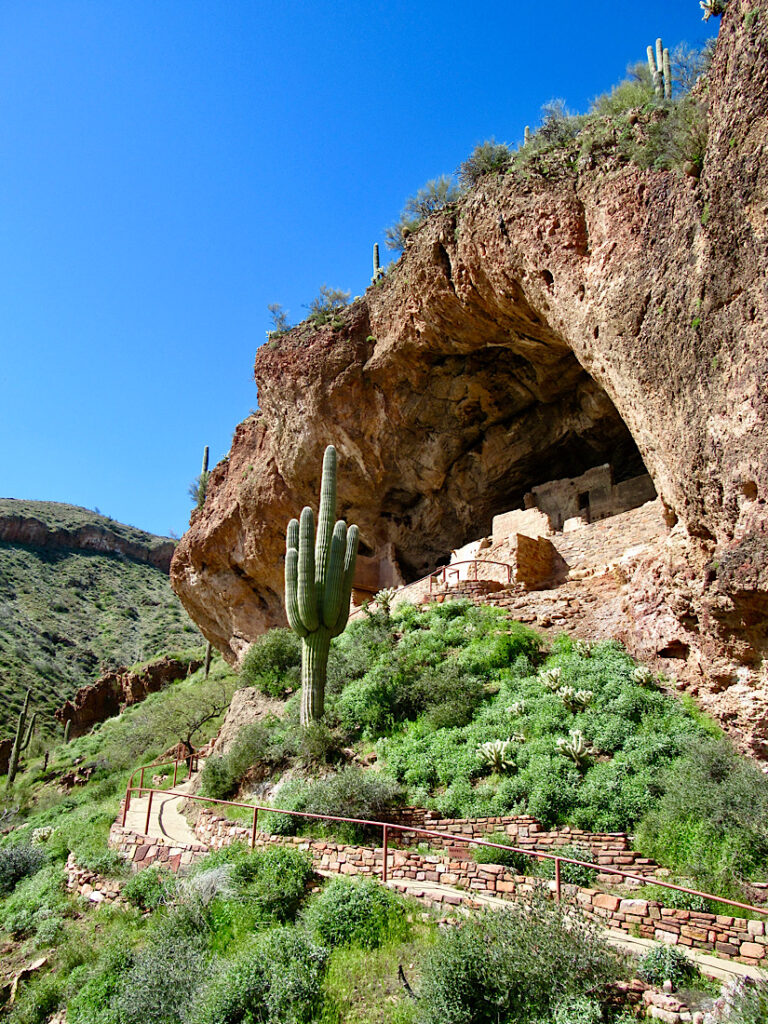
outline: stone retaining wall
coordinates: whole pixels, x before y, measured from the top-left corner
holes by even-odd
[[[109,846],[123,856],[130,862],[132,870],[139,870],[154,864],[162,865],[175,872],[187,867],[196,859],[208,852],[208,847],[200,844],[188,844],[180,843],[160,837],[147,837],[131,831],[116,823],[110,828]]]
[[[592,889],[563,884],[562,891],[564,896],[575,900],[587,916],[604,926],[670,944],[693,947],[751,965],[761,965],[768,951],[765,922],[668,908],[655,901],[624,898]],[[395,885],[409,883],[409,893],[433,903],[457,905],[471,903],[473,896],[490,896],[509,901],[528,896],[538,887],[553,892],[554,882],[512,874],[502,866],[396,849],[390,853],[388,875]],[[280,844],[309,850],[316,870],[328,874],[382,876],[382,849],[359,847],[300,837],[271,836],[258,832],[256,838],[257,847]],[[206,847],[217,848],[235,841],[249,842],[251,833],[248,827],[234,824],[207,810],[202,810],[195,825],[195,832]],[[452,887],[460,892],[447,892],[429,888],[430,882]],[[425,883],[423,892],[412,885],[420,882]]]
[[[598,865],[632,871],[649,876],[663,876],[668,873],[653,861],[631,849],[630,840],[626,833],[594,833],[567,827],[562,829],[546,831],[539,820],[527,815],[484,817],[461,819],[439,818],[432,812],[419,808],[404,808],[391,816],[394,823],[472,838],[487,838],[492,832],[504,832],[514,840],[516,847],[550,854],[567,845],[589,849]],[[427,841],[430,846],[453,850],[462,845],[453,840],[432,836],[426,837],[415,833],[393,833],[392,837],[401,845],[411,845]],[[595,876],[601,881],[614,880],[615,876],[607,874]]]
[[[79,867],[75,860],[74,854],[70,852],[66,865],[67,881],[66,885],[68,892],[85,898],[95,905],[104,902],[123,902],[121,895],[121,884],[118,880],[107,879],[89,869]]]

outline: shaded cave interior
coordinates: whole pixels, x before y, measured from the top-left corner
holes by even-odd
[[[449,561],[451,551],[490,533],[494,517],[518,509],[540,508],[548,514],[555,533],[576,516],[588,524],[640,505],[657,495],[633,435],[603,387],[583,369],[570,349],[534,337],[517,338],[515,345],[488,345],[468,352],[438,353],[421,373],[395,384],[395,401],[405,423],[399,425],[399,480],[383,492],[377,537],[362,529],[360,585],[368,589],[415,581]]]

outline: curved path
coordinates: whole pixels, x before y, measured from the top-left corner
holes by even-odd
[[[177,796],[164,796],[155,792],[153,796],[148,832],[145,828],[146,822],[147,808],[149,797],[132,797],[124,826],[130,831],[154,838],[164,838],[177,843],[194,844],[200,842],[179,810],[179,805],[184,801]],[[175,787],[175,793],[186,793],[191,791],[190,785],[193,780],[189,779]]]
[[[177,843],[194,844],[201,842],[178,809],[184,798],[159,795],[155,793],[151,809],[149,831],[145,832],[148,797],[132,799],[125,826],[130,831],[156,838],[163,838]],[[509,902],[496,897],[456,888],[436,882],[426,882],[407,879],[394,879],[387,883],[390,887],[431,905],[459,909],[468,912],[475,908],[500,909],[509,908]],[[768,973],[756,967],[718,958],[692,948],[686,948],[685,952],[707,976],[726,981],[739,977],[768,978]],[[638,955],[642,954],[657,945],[654,940],[630,936],[625,932],[607,928],[604,932],[609,943]],[[176,786],[176,792],[190,792],[192,779]],[[338,877],[333,873],[319,872],[330,877]]]

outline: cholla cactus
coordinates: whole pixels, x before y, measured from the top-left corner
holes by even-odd
[[[700,0],[699,5],[704,12],[702,21],[708,21],[711,16],[719,16],[724,13],[726,6],[727,0]]]
[[[479,745],[477,749],[478,756],[485,765],[491,768],[493,772],[500,773],[514,767],[514,761],[510,755],[513,739],[501,740],[496,739]]]
[[[588,640],[578,639],[574,643],[574,649],[579,656],[586,658],[590,657],[592,646]]]
[[[561,688],[557,691],[566,707],[573,713],[584,710],[592,701],[594,696],[593,691],[585,689],[576,690],[572,687],[566,686]]]
[[[526,713],[526,706],[524,700],[514,702],[506,708],[507,713],[514,717],[519,717]]]
[[[385,616],[389,617],[392,602],[397,592],[396,588],[393,587],[389,588],[385,588],[376,593],[374,600],[379,609]]]
[[[655,681],[655,677],[652,671],[646,666],[637,666],[633,671],[632,676],[635,682],[642,686],[649,686],[653,685]]]
[[[541,684],[544,688],[552,692],[559,690],[561,686],[561,682],[562,670],[558,667],[540,671],[538,677]]]
[[[580,730],[571,730],[569,739],[562,737],[558,738],[556,742],[558,749],[562,755],[572,760],[580,770],[585,767],[589,757],[597,752],[595,748],[588,744]]]

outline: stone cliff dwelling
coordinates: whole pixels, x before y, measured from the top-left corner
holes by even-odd
[[[521,586],[527,590],[551,589],[572,578],[607,567],[665,533],[666,526],[651,477],[646,473],[615,483],[611,464],[599,465],[576,477],[551,481],[536,486],[524,495],[524,507],[493,516],[491,535],[470,542],[451,552],[449,560],[426,578],[406,585],[397,562],[393,544],[377,557],[361,557],[353,594],[353,605],[358,607],[385,586],[398,589],[397,600],[418,600],[435,593],[452,591],[478,595]]]

